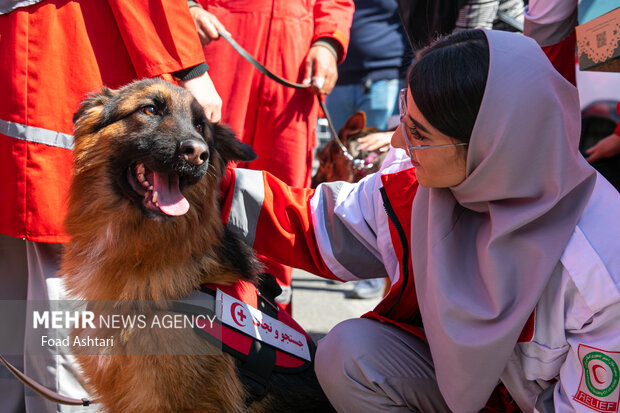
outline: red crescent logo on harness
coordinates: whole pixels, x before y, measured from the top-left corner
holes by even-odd
[[[593,376],[596,382],[600,384],[604,384],[605,382],[605,380],[601,381],[598,376],[597,371],[599,369],[603,369],[603,374],[607,373],[606,372],[605,368],[603,366],[599,365],[594,365],[592,369]]]
[[[241,327],[243,327],[247,324],[244,323],[242,324],[247,317],[244,312],[243,307],[242,305],[238,303],[235,303],[230,306],[231,316],[234,322]],[[239,311],[235,314],[237,307],[239,307]],[[241,322],[239,320],[240,318]]]

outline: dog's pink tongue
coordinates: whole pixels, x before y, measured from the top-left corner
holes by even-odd
[[[188,211],[190,206],[188,200],[180,193],[178,175],[169,176],[169,175],[156,172],[153,172],[153,186],[158,195],[157,202],[159,209],[164,213],[171,216],[179,216],[184,214]]]

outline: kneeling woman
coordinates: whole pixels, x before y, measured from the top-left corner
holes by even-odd
[[[555,71],[537,44],[527,37],[503,32],[473,30],[446,37],[421,51],[410,73],[401,104],[401,126],[392,137],[395,148],[381,171],[356,184],[330,183],[313,190],[288,187],[266,173],[234,169],[224,206],[229,227],[242,232],[257,251],[285,264],[341,280],[390,276],[393,288],[375,310],[360,318],[339,323],[319,344],[315,361],[318,379],[337,411],[367,411],[474,412],[502,401],[526,411],[590,411],[603,403],[619,402],[620,327],[620,195],[579,155],[580,111],[577,90]]]

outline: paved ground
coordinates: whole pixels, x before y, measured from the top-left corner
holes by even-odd
[[[346,283],[330,284],[327,280],[300,270],[293,270],[293,317],[311,336],[316,341],[321,338],[335,325],[341,321],[351,318],[356,318],[373,308],[381,299],[346,299],[346,293],[354,287],[354,283]]]

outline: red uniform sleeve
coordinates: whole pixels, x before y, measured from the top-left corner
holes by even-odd
[[[618,122],[614,131],[614,135],[615,134],[619,136],[620,136],[620,122]],[[617,107],[617,112],[620,116],[620,102],[618,102]]]
[[[576,85],[576,65],[575,58],[576,36],[574,30],[570,35],[558,43],[551,45],[542,47],[542,49],[558,72],[563,75],[566,79],[574,85]]]
[[[201,44],[185,0],[166,1],[162,0],[138,1],[108,0],[136,72],[139,77],[152,77],[173,72],[200,64],[205,61]]]
[[[266,172],[262,172],[262,183],[264,187],[264,197],[261,204],[255,229],[253,248],[259,253],[285,265],[304,270],[327,278],[338,279],[328,268],[321,257],[314,233],[310,200],[314,194],[314,189],[290,187],[272,175]],[[234,197],[239,195],[235,190],[235,169],[229,168],[230,175],[225,179],[221,187],[223,199],[222,218],[227,223],[231,214],[231,209],[236,209]],[[248,218],[254,215],[250,212]]]
[[[314,29],[313,42],[322,37],[335,39],[342,47],[338,57],[338,64],[344,61],[349,42],[349,34],[354,11],[354,4],[352,0],[317,0],[314,6],[313,12],[314,18]]]

